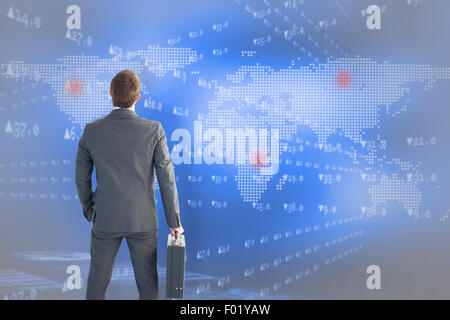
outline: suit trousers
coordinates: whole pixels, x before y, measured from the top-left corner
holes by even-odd
[[[147,232],[138,232],[136,233],[120,232],[109,233],[91,230],[91,235],[90,256],[91,254],[90,266],[87,284],[86,297],[87,300],[104,300],[106,295],[106,291],[112,275],[115,258],[124,236],[126,239],[134,272],[135,279],[139,294],[139,299],[144,300],[159,299],[157,264],[157,256],[158,234],[157,229]]]

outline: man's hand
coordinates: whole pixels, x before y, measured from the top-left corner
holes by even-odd
[[[171,235],[174,236],[175,236],[175,230],[177,233],[177,235],[179,235],[183,233],[184,231],[184,230],[180,224],[180,227],[176,228],[171,228]]]

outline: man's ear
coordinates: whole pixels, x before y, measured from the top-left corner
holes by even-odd
[[[109,90],[109,96],[112,97],[111,92],[111,90]]]
[[[140,98],[140,94],[139,92],[135,101],[136,103]]]

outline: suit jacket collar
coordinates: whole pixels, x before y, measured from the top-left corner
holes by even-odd
[[[133,110],[119,109],[114,109],[109,113],[108,117],[115,118],[133,118],[138,117],[137,113]]]

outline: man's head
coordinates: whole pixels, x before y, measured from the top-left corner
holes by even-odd
[[[136,73],[130,70],[123,70],[115,75],[111,82],[110,87],[110,93],[113,102],[113,106],[123,108],[129,108],[139,99],[140,95],[140,81]]]

